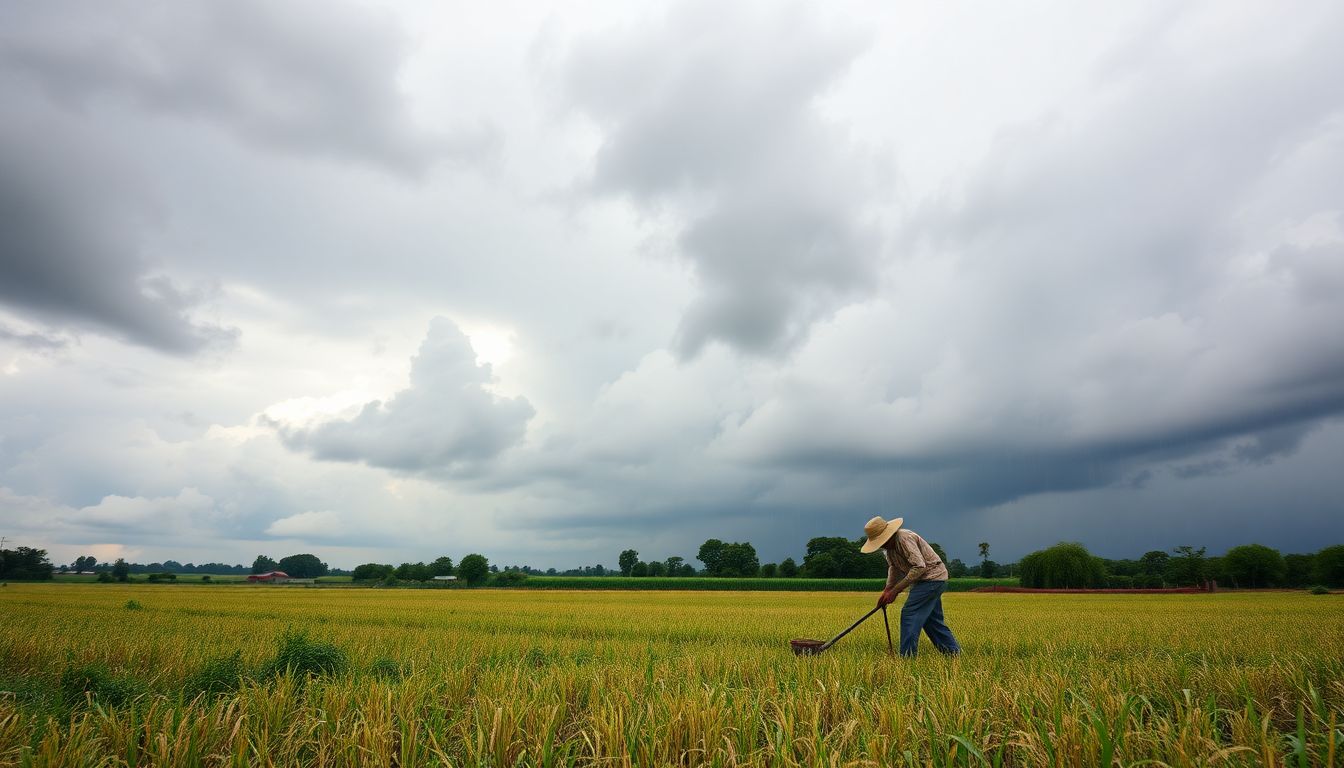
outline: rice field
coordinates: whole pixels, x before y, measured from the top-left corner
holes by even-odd
[[[959,659],[939,658],[925,642],[917,659],[889,658],[879,615],[820,658],[794,658],[787,649],[788,638],[831,636],[867,610],[876,596],[854,593],[303,589],[254,587],[8,584],[0,593],[0,766],[465,766],[1224,765],[1339,765],[1344,756],[1344,599],[1298,593],[1183,595],[1084,595],[948,594],[944,608],[965,652]]]

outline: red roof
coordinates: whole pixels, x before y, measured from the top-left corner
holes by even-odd
[[[248,578],[249,581],[257,581],[278,579],[283,578],[285,579],[290,578],[285,572],[279,571],[266,572],[266,573],[250,575]]]

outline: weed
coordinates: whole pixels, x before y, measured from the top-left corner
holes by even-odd
[[[126,703],[144,691],[144,686],[140,681],[128,675],[116,675],[102,662],[90,662],[80,665],[67,664],[60,677],[60,688],[64,702],[70,706],[76,706],[83,703],[91,697],[97,704],[105,706],[116,706]]]
[[[234,651],[234,653],[209,659],[194,673],[188,678],[184,687],[189,693],[204,693],[214,695],[223,694],[237,690],[246,678],[246,669],[241,657],[241,651]]]
[[[316,641],[309,638],[306,631],[287,630],[279,637],[276,655],[263,668],[262,677],[272,677],[280,675],[287,671],[296,676],[319,676],[336,674],[345,671],[349,665],[348,653],[331,642]]]

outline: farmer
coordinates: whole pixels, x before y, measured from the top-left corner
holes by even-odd
[[[909,594],[901,612],[900,625],[900,653],[904,656],[916,656],[920,629],[924,631],[937,649],[947,656],[960,653],[960,648],[950,629],[944,622],[941,597],[947,586],[948,570],[929,544],[918,533],[902,528],[903,517],[888,521],[880,517],[874,517],[863,527],[867,540],[860,549],[865,554],[881,549],[888,563],[888,573],[886,585],[877,602],[879,607],[892,603],[900,592],[909,588]]]

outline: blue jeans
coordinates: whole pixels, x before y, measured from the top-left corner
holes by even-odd
[[[921,627],[940,652],[949,655],[960,653],[960,648],[952,632],[945,623],[941,603],[941,596],[947,586],[947,581],[920,581],[909,588],[907,599],[901,611],[900,624],[900,652],[902,656],[916,656]]]

